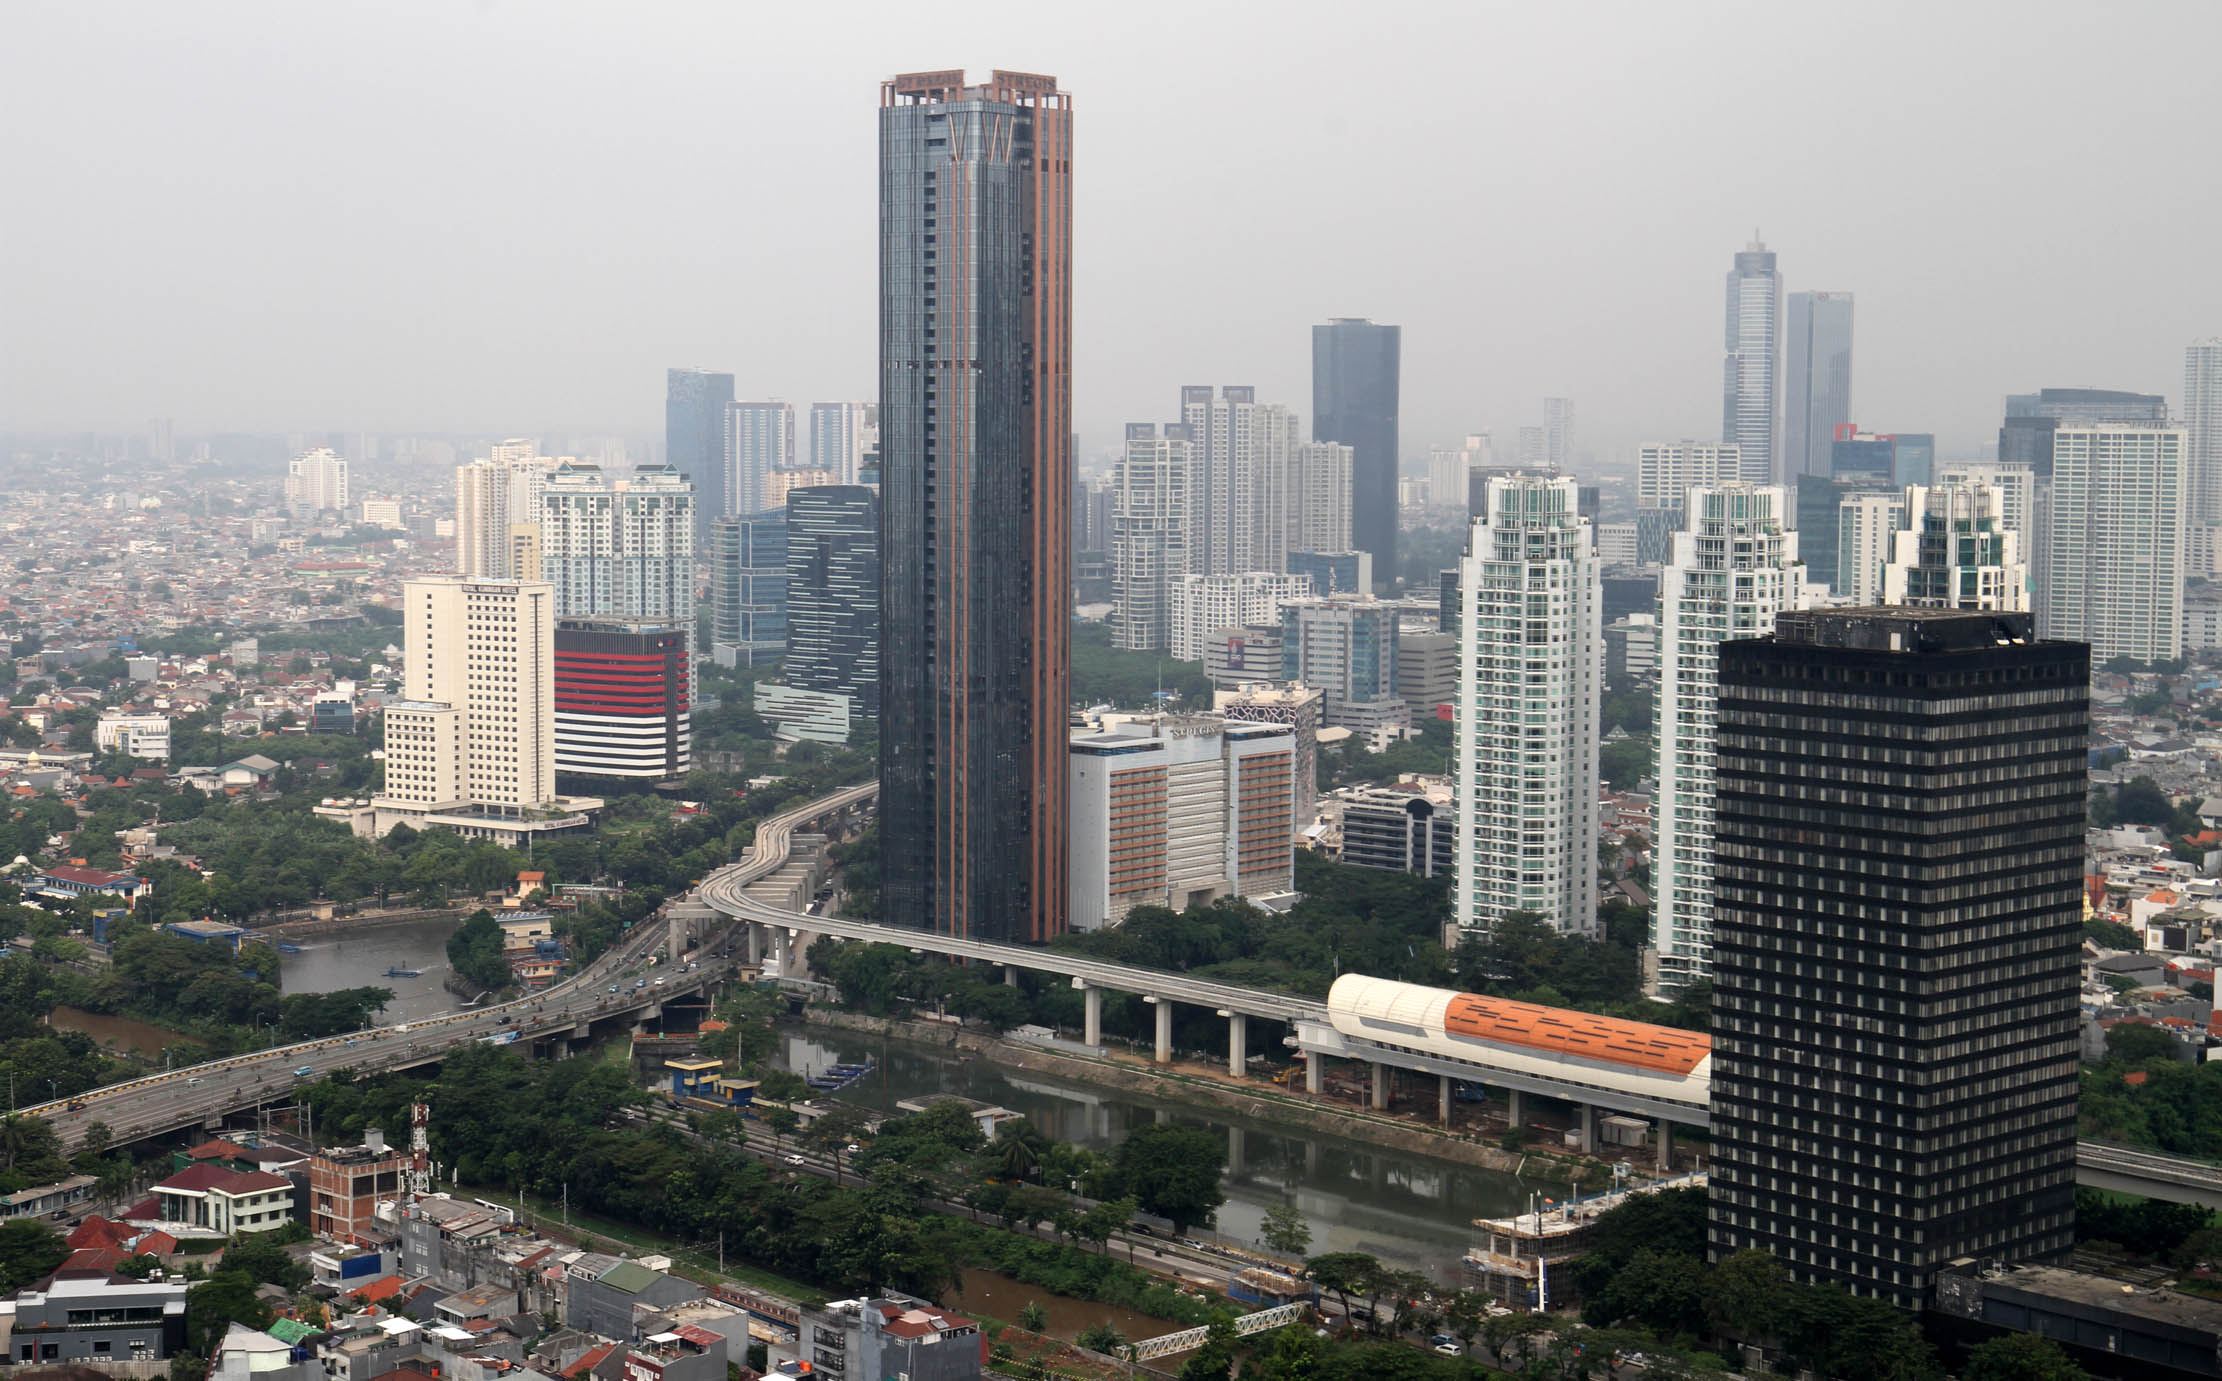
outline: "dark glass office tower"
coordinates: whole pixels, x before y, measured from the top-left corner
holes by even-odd
[[[847,695],[854,714],[876,719],[880,701],[879,659],[881,575],[878,495],[862,485],[804,486],[788,490],[786,513],[786,655],[783,667],[785,683],[796,688]]]
[[[666,461],[694,486],[695,551],[704,552],[711,550],[710,522],[729,513],[730,499],[724,483],[725,413],[734,396],[734,376],[695,369],[667,370]]]
[[[2165,397],[2113,390],[2078,388],[2046,388],[2033,395],[2008,395],[1998,445],[1998,460],[2028,464],[2041,480],[2050,478],[2053,458],[2053,436],[2061,421],[2167,423],[2168,413]]]
[[[2086,644],[2036,640],[2031,615],[1892,607],[1781,613],[1772,637],[1722,643],[1719,654],[1709,1248],[1716,1260],[1745,1248],[1769,1251],[1796,1276],[1921,1309],[1939,1270],[1957,1257],[2023,1262],[2062,1256],[2072,1247],[2078,1077],[2078,1000],[2089,658]]]
[[[1052,77],[1000,71],[969,87],[961,70],[907,74],[883,84],[880,116],[882,609],[881,899],[887,921],[984,939],[1044,942],[1066,929],[1071,443],[1070,407],[1072,108]]]
[[[1345,318],[1313,326],[1313,439],[1352,447],[1352,546],[1373,555],[1373,582],[1376,589],[1388,589],[1396,580],[1399,379],[1401,327]]]
[[[1798,476],[1829,473],[1830,449],[1837,427],[1851,421],[1854,297],[1848,292],[1803,292],[1789,294],[1786,300],[1783,484],[1794,484]]]

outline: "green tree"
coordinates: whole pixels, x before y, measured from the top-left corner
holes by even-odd
[[[1195,1224],[1209,1224],[1226,1197],[1219,1181],[1225,1162],[1225,1147],[1218,1135],[1208,1130],[1156,1122],[1133,1129],[1119,1145],[1112,1160],[1118,1182],[1149,1212],[1173,1221],[1176,1234]]]
[[[1640,1247],[1615,1271],[1606,1290],[1584,1300],[1583,1319],[1600,1327],[1631,1321],[1665,1337],[1697,1332],[1704,1324],[1704,1303],[1701,1273],[1693,1269],[1690,1257]]]
[[[1312,1232],[1302,1212],[1293,1203],[1281,1202],[1269,1206],[1265,1211],[1261,1232],[1262,1240],[1276,1252],[1288,1257],[1301,1258],[1311,1245]]]
[[[1230,1316],[1222,1314],[1215,1316],[1207,1327],[1205,1343],[1184,1364],[1178,1374],[1178,1381],[1228,1381],[1232,1373],[1237,1336]]]
[[[44,1222],[34,1219],[15,1219],[0,1225],[0,1293],[13,1293],[51,1274],[70,1253],[63,1238]]]
[[[1081,1330],[1075,1338],[1075,1344],[1083,1349],[1109,1355],[1117,1355],[1127,1342],[1126,1336],[1114,1326],[1108,1323],[1095,1323]]]
[[[1759,1343],[1777,1337],[1793,1286],[1787,1271],[1769,1252],[1748,1249],[1728,1256],[1706,1275],[1704,1286],[1704,1310],[1707,1322],[1716,1335]]]
[[[503,952],[503,932],[489,910],[481,908],[471,914],[447,941],[446,952],[454,971],[467,981],[481,988],[496,990],[508,986],[512,979],[512,973]]]
[[[1967,1363],[1960,1373],[1961,1381],[2089,1381],[2089,1374],[2071,1360],[2055,1341],[2038,1335],[2016,1332],[1988,1340],[1971,1349]]]
[[[1345,1251],[1315,1255],[1305,1262],[1307,1273],[1316,1285],[1336,1297],[1346,1317],[1353,1315],[1352,1299],[1372,1297],[1383,1268],[1378,1258],[1366,1253]]]
[[[2114,798],[2114,814],[2118,820],[2131,823],[2157,825],[2169,823],[2174,814],[2174,803],[2150,776],[2139,776],[2119,789]]]
[[[2108,1028],[2105,1039],[2108,1061],[2137,1065],[2155,1062],[2172,1062],[2179,1059],[2184,1048],[2182,1043],[2165,1029],[2154,1025],[2125,1021]]]
[[[1039,1300],[1030,1300],[1018,1310],[1017,1325],[1028,1332],[1041,1333],[1047,1325],[1047,1311]]]
[[[232,1321],[257,1330],[267,1328],[276,1315],[255,1292],[255,1282],[243,1272],[225,1271],[189,1288],[187,1295],[186,1328],[188,1350],[200,1356],[212,1356]]]

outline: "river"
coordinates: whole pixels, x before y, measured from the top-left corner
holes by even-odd
[[[1228,1141],[1227,1203],[1219,1210],[1217,1226],[1225,1236],[1255,1246],[1267,1206],[1293,1200],[1313,1227],[1312,1253],[1359,1250],[1452,1284],[1458,1279],[1458,1260],[1475,1240],[1471,1220],[1526,1209],[1531,1192],[1562,1198],[1565,1184],[1472,1167],[1345,1138],[1091,1086],[1041,1073],[1008,1070],[978,1056],[910,1042],[888,1041],[884,1065],[836,1097],[878,1112],[894,1112],[900,1100],[943,1091],[1019,1111],[1054,1138],[1107,1151],[1134,1126],[1161,1119],[1209,1128]],[[837,1061],[881,1060],[882,1041],[869,1035],[812,1028],[808,1033],[785,1031],[775,1063],[798,1072],[817,1072]]]
[[[317,993],[362,986],[384,986],[396,994],[378,1020],[388,1024],[422,1018],[454,1010],[459,1000],[442,986],[450,971],[445,949],[446,942],[460,924],[460,920],[423,920],[365,927],[359,930],[284,938],[300,947],[299,953],[281,953],[282,990],[287,993]],[[419,969],[419,977],[386,976],[389,967]]]

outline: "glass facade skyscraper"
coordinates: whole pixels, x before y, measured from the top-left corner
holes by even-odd
[[[1998,461],[2026,464],[2042,482],[2051,475],[2054,445],[2053,438],[2062,421],[2164,424],[2169,420],[2165,397],[2115,390],[2080,388],[2045,388],[2034,394],[2008,396],[1998,444]]]
[[[710,520],[730,512],[730,499],[724,486],[725,413],[734,396],[733,375],[696,369],[671,369],[667,371],[666,437],[665,462],[693,485],[695,549],[708,550]]]
[[[1739,445],[1743,479],[1762,485],[1775,483],[1783,466],[1779,455],[1782,283],[1774,254],[1755,238],[1736,258],[1726,280],[1723,441]]]
[[[1793,486],[1798,475],[1829,473],[1830,447],[1836,428],[1851,421],[1854,298],[1845,292],[1800,292],[1787,296],[1783,471],[1780,483]]]
[[[864,485],[804,486],[788,491],[785,529],[787,644],[783,673],[787,685],[850,696],[852,712],[873,718],[878,716],[881,574],[878,494]]]
[[[989,940],[1045,942],[1066,929],[1070,617],[1072,105],[1052,77],[997,70],[975,86],[959,70],[908,74],[883,83],[879,130],[882,553],[881,776],[882,907],[887,922]]]
[[[2062,1257],[2073,1246],[2089,648],[2036,639],[2030,615],[1899,608],[1782,612],[1772,636],[1720,644],[1717,706],[1709,1251],[1716,1261],[1740,1250],[1765,1250],[1804,1283],[1831,1283],[1919,1310],[1940,1270],[1960,1256],[2010,1262]]]
[[[785,650],[787,631],[786,509],[776,509],[752,515],[719,518],[712,525],[712,635],[714,660],[725,667],[752,665],[780,657]]]
[[[1401,327],[1342,317],[1313,327],[1313,440],[1345,444],[1352,449],[1351,546],[1373,554],[1373,578],[1378,589],[1393,585],[1398,573],[1396,554],[1398,513],[1397,494]]]

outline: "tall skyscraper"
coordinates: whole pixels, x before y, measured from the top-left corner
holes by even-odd
[[[2090,643],[2092,658],[2102,664],[2120,655],[2144,662],[2175,659],[2182,655],[2185,560],[2185,461],[2187,432],[2163,425],[2109,424],[2061,420],[2051,435],[2051,478],[2044,568],[2039,585],[2039,619],[2046,636]]]
[[[1904,486],[1896,479],[1896,441],[1859,432],[1850,424],[1843,425],[1831,445],[1830,471],[1823,475],[1798,475],[1793,488],[1800,552],[1813,582],[1824,584],[1837,594],[1850,595],[1858,582],[1856,572],[1869,571],[1866,599],[1879,599],[1880,564],[1887,554],[1887,532],[1895,530],[1902,510]],[[1880,529],[1863,524],[1870,512],[1863,508],[1854,513],[1855,536],[1873,541],[1855,554],[1849,579],[1844,559],[1845,504],[1872,495],[1886,496],[1888,503],[1877,517]]]
[[[2035,473],[2025,465],[1988,461],[1949,462],[1936,468],[1935,477],[1937,485],[1978,485],[1993,490],[1999,498],[1999,530],[2014,535],[2030,591],[2035,589],[2034,568],[2037,561],[2037,500]],[[2023,607],[2035,610],[2034,601]]]
[[[1376,588],[1392,587],[1397,578],[1397,519],[1398,431],[1401,327],[1361,319],[1339,318],[1313,328],[1313,439],[1350,445],[1352,453],[1351,545],[1372,554]]]
[[[2073,1246],[2089,651],[2078,643],[2037,641],[2029,615],[1890,608],[1784,613],[1772,637],[1723,643],[1719,657],[1709,1254],[1764,1250],[1805,1283],[1833,1283],[1916,1310],[1927,1304],[1936,1274],[1957,1257],[2009,1262],[2058,1258]]]
[[[2028,465],[2041,483],[2050,477],[2053,454],[2053,434],[2063,421],[2165,424],[2169,419],[2165,397],[2113,390],[2078,388],[2045,388],[2035,394],[2007,396],[2004,421],[1999,436],[1997,460]]]
[[[2017,535],[2003,527],[2003,494],[1988,485],[1963,483],[1910,487],[1906,494],[1906,524],[1892,537],[1892,549],[1883,573],[1882,604],[1947,609],[2029,612],[2029,582]]]
[[[884,532],[881,779],[882,907],[889,922],[984,939],[1045,942],[1066,929],[1067,888],[1071,419],[1072,102],[1051,77],[996,70],[985,83],[967,87],[961,70],[904,75],[883,84],[880,118],[881,454]]]
[[[1658,689],[1654,708],[1658,756],[1653,887],[1655,898],[1653,936],[1662,988],[1676,989],[1710,976],[1714,890],[1715,700],[1718,648],[1724,640],[1762,636],[1772,631],[1778,614],[1804,605],[1805,572],[1797,557],[1798,533],[1785,528],[1789,502],[1785,489],[1737,482],[1688,490],[1685,528],[1673,536],[1673,557],[1662,573],[1657,627]]]
[[[1545,397],[1544,401],[1544,466],[1553,476],[1572,473],[1576,464],[1574,449],[1574,400],[1562,397]]]
[[[725,442],[726,410],[735,397],[733,375],[696,369],[667,370],[665,461],[693,485],[695,494],[695,540],[698,549],[708,549],[711,519],[735,512],[725,484]]]
[[[1579,517],[1575,479],[1520,475],[1488,480],[1485,515],[1475,523],[1460,568],[1458,701],[1456,714],[1457,870],[1453,891],[1454,918],[1462,929],[1487,928],[1512,911],[1538,912],[1563,934],[1597,934],[1597,811],[1603,659],[1600,572],[1588,524]]]
[[[1797,475],[1827,475],[1830,471],[1830,446],[1838,428],[1851,421],[1854,298],[1849,292],[1805,292],[1788,294],[1785,342],[1783,484],[1794,485]]]
[[[1281,606],[1290,600],[1310,596],[1314,591],[1307,577],[1276,572],[1245,572],[1226,575],[1187,575],[1170,582],[1169,653],[1175,660],[1203,661],[1211,637],[1223,630],[1281,623]],[[1265,680],[1279,675],[1279,649],[1275,649],[1271,673]]]
[[[810,466],[815,469],[831,471],[837,476],[828,483],[840,485],[858,485],[868,441],[868,406],[862,402],[820,402],[809,405]]]
[[[786,509],[786,651],[782,674],[789,687],[847,696],[853,714],[876,719],[879,713],[881,564],[878,494],[861,484],[799,488],[790,492]]]
[[[785,652],[787,635],[787,510],[777,509],[750,515],[720,518],[712,524],[712,658],[724,667],[751,666],[779,658]]]
[[[775,401],[736,401],[726,405],[723,434],[724,492],[732,514],[752,514],[772,507],[769,477],[776,471],[794,468],[797,464],[794,406],[790,402]]]
[[[1288,465],[1287,534],[1284,555],[1301,551],[1340,552],[1353,550],[1353,522],[1352,509],[1354,452],[1351,447],[1337,443],[1314,442],[1297,445]],[[1464,501],[1462,494],[1456,505],[1462,510]]]
[[[1209,386],[1184,386],[1181,391],[1181,424],[1191,451],[1189,499],[1191,530],[1187,545],[1189,569],[1202,574],[1223,574],[1283,568],[1290,518],[1293,453],[1299,441],[1298,421],[1284,405],[1257,403],[1254,387],[1228,386],[1215,397]]]
[[[458,572],[469,578],[486,580],[542,578],[537,556],[542,494],[558,463],[554,458],[538,455],[535,442],[513,441],[496,444],[488,457],[456,467],[455,534]]]
[[[1756,238],[1739,254],[1726,278],[1726,337],[1725,342],[1723,440],[1740,446],[1744,480],[1760,484],[1772,484],[1781,478],[1779,388],[1783,286],[1774,255]]]
[[[559,774],[656,781],[682,778],[691,768],[692,622],[614,617],[557,618],[553,638],[554,744],[556,770]],[[691,536],[691,510],[684,515]]]
[[[2222,336],[2194,342],[2186,348],[2185,384],[2181,418],[2187,434],[2186,466],[2190,479],[2190,523],[2197,526],[2222,525]]]
[[[1167,424],[1162,436],[1154,423],[1129,423],[1126,429],[1125,446],[1114,482],[1112,565],[1115,612],[1113,636],[1115,646],[1132,650],[1161,650],[1169,646],[1171,631],[1171,586],[1189,572],[1193,463],[1189,425]]]
[[[691,628],[694,615],[694,493],[691,485],[672,467],[638,471],[619,481],[593,463],[565,460],[541,489],[540,576],[553,584],[559,617],[602,616],[669,620]]]

